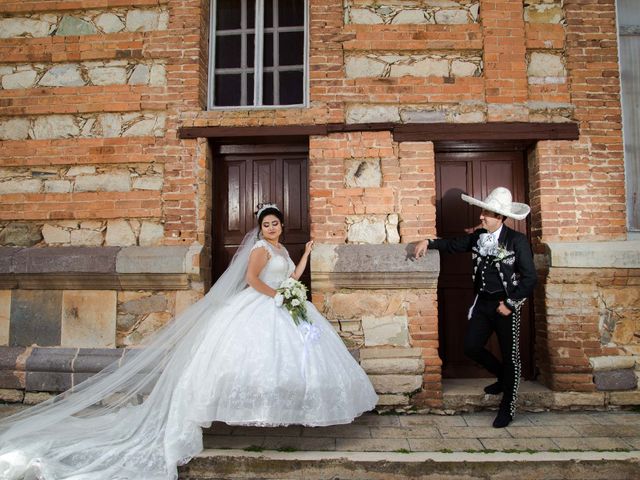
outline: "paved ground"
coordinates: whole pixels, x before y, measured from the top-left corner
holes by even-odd
[[[274,450],[287,451],[346,451],[369,452],[487,452],[502,451],[506,452],[559,451],[640,451],[640,412],[626,411],[600,412],[582,412],[573,413],[551,412],[518,414],[510,426],[504,429],[496,429],[491,426],[495,412],[482,412],[448,416],[434,415],[383,415],[367,414],[348,425],[324,427],[309,427],[293,426],[282,428],[234,427],[216,422],[205,434],[205,446],[209,449],[240,449],[250,451]]]

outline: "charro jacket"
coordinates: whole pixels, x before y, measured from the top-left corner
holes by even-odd
[[[533,260],[532,252],[527,237],[521,233],[507,227],[503,225],[498,242],[498,246],[493,254],[485,255],[480,255],[479,241],[480,235],[488,232],[484,229],[479,229],[468,235],[451,239],[441,239],[429,240],[429,247],[441,251],[450,253],[471,252],[474,264],[473,273],[473,281],[476,286],[476,277],[484,268],[488,262],[494,262],[500,277],[505,295],[505,303],[512,311],[519,310],[523,303],[532,293],[537,280],[537,276]]]

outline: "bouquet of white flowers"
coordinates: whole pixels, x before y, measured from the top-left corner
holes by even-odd
[[[288,278],[276,289],[277,293],[275,301],[278,306],[284,306],[290,314],[295,324],[299,325],[301,320],[306,322],[311,323],[307,316],[306,303],[307,287],[302,283],[292,278]]]

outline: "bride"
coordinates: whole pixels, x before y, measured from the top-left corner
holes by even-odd
[[[258,227],[247,234],[226,271],[207,294],[148,340],[143,348],[127,351],[121,364],[114,364],[71,390],[0,422],[0,480],[172,480],[177,478],[177,465],[184,464],[203,449],[201,429],[216,421],[239,425],[272,426],[295,424],[318,426],[347,423],[376,405],[377,397],[367,376],[350,354],[331,325],[309,302],[305,302],[307,319],[297,324],[282,303],[278,288],[286,278],[298,279],[305,269],[314,242],[308,243],[297,267],[279,242],[283,227],[283,215],[274,204],[262,205],[258,212]]]

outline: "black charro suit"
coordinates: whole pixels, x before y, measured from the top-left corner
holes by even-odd
[[[501,381],[504,391],[501,407],[514,416],[521,371],[519,348],[520,310],[526,299],[532,294],[537,278],[531,249],[526,236],[503,224],[498,241],[498,250],[489,255],[481,251],[479,244],[480,235],[488,231],[479,229],[468,235],[452,239],[429,240],[429,248],[450,253],[471,252],[473,261],[473,279],[476,299],[470,311],[470,320],[464,342],[465,354],[495,375]],[[499,361],[484,347],[493,331],[497,334],[503,361]],[[500,301],[504,301],[505,305],[513,312],[506,317],[496,312]]]

